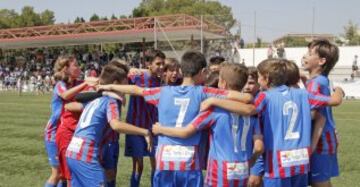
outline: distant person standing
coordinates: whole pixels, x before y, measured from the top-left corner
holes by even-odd
[[[284,44],[281,44],[277,49],[277,54],[278,58],[286,58],[285,55],[285,53]]]
[[[273,46],[270,44],[267,51],[267,55],[268,59],[269,59],[273,58],[274,52]]]
[[[352,75],[351,73],[352,77],[355,77],[359,69],[359,66],[357,64],[357,60],[358,56],[356,55],[355,54],[353,63],[352,68]]]

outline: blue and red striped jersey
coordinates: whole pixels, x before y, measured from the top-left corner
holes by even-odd
[[[155,122],[158,122],[158,111],[156,107],[150,104],[146,103],[143,97],[137,96],[130,96],[127,114],[126,118],[126,122],[134,125],[140,127],[150,129]],[[129,84],[133,84],[138,86],[141,87],[159,87],[161,84],[161,80],[160,78],[151,76],[150,73],[146,72],[141,72],[141,74],[136,74],[130,75],[128,76],[129,82]]]
[[[228,92],[224,90],[199,86],[163,86],[165,87],[153,88],[146,88],[143,93],[145,100],[149,103],[157,106],[159,113],[159,122],[169,127],[181,127],[190,123],[196,116],[199,112],[201,102],[210,97],[216,97],[225,98]],[[193,136],[185,139],[158,135],[158,144],[156,152],[157,163],[156,170],[200,170],[198,146],[200,141],[200,132]]]
[[[218,186],[238,186],[241,184],[246,184],[249,176],[249,171],[250,169],[248,163],[253,153],[253,141],[255,135],[260,136],[261,134],[257,117],[241,116],[224,110],[219,108],[214,108],[199,114],[192,124],[197,130],[210,129],[210,145],[207,172],[205,180],[205,184],[215,187]]]
[[[255,103],[256,109],[261,115],[264,121],[263,134],[264,132],[265,156],[265,176],[272,178],[283,178],[306,173],[309,171],[309,162],[311,139],[311,109],[322,107],[326,106],[330,98],[326,96],[313,95],[302,89],[290,88],[284,85],[278,87],[272,88],[265,92],[261,92],[256,99]]]
[[[55,86],[53,90],[53,93],[51,103],[51,113],[50,118],[46,126],[44,134],[45,136],[45,140],[48,141],[55,141],[56,132],[60,122],[60,118],[62,113],[64,110],[64,101],[60,96],[60,94],[64,93],[67,89],[66,83],[62,81],[58,81]]]
[[[333,118],[332,109],[330,106],[329,106],[322,108],[318,109],[321,115],[325,117],[326,121],[325,120],[325,125],[320,139],[317,145],[316,152],[319,154],[335,154],[337,150],[337,149],[336,126]],[[319,94],[323,95],[330,96],[331,93],[329,80],[326,76],[322,75],[318,75],[312,79],[308,80],[307,85],[307,90],[312,93],[315,94]]]
[[[115,119],[119,119],[120,114],[119,107],[117,101],[113,98],[106,96],[98,98],[86,105],[82,113],[74,134],[72,139],[68,147],[66,154],[67,157],[91,163],[98,162],[100,151],[100,147],[103,140],[110,127],[109,122]]]

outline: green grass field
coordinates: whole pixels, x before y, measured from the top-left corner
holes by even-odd
[[[0,92],[0,187],[42,186],[49,175],[50,169],[47,160],[42,135],[43,129],[49,117],[50,105],[50,95],[41,96],[25,95],[20,97],[14,93]],[[334,186],[342,186],[346,187],[355,186],[360,186],[360,109],[360,101],[346,101],[339,107],[334,109],[334,113],[340,137],[339,160],[341,176],[333,180]],[[117,186],[128,186],[132,164],[132,160],[123,156],[124,144],[124,139],[122,134],[120,145],[121,149],[120,160],[118,165]],[[150,172],[148,160],[145,158],[145,166],[141,186],[149,186],[149,176]]]

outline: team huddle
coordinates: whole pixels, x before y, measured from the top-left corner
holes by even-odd
[[[134,187],[139,186],[143,170],[143,157],[149,157],[151,165],[151,186],[164,187],[191,186],[257,186],[274,187],[331,186],[331,178],[339,175],[337,159],[337,136],[331,107],[340,105],[344,94],[341,88],[330,88],[328,75],[338,60],[339,52],[337,47],[326,40],[314,40],[308,46],[308,52],[304,54],[303,63],[304,69],[309,72],[309,79],[301,75],[298,66],[293,62],[283,59],[266,59],[256,67],[246,67],[240,64],[226,63],[222,57],[213,57],[208,65],[204,54],[194,51],[186,52],[182,57],[180,63],[175,59],[168,59],[160,50],[150,50],[146,54],[147,69],[129,69],[126,64],[116,59],[104,66],[98,78],[88,78],[79,82],[80,71],[75,58],[68,56],[59,57],[54,67],[56,83],[53,93],[50,119],[45,129],[45,144],[52,173],[44,186],[110,186],[115,186],[119,152],[119,133],[125,133],[125,156],[132,157],[133,165],[130,186]],[[130,95],[125,123],[120,119],[122,106],[126,103],[125,94]],[[306,89],[299,87],[302,83]]]

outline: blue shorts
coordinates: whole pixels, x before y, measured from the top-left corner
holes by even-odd
[[[147,156],[154,157],[155,155],[155,147],[154,148],[153,146],[152,152],[149,152],[147,149],[147,144],[144,137],[143,136],[131,135],[126,135],[125,138],[125,156],[132,157],[142,157]],[[154,146],[155,146],[157,138],[154,138]]]
[[[47,141],[45,141],[45,147],[47,152],[49,163],[51,167],[58,167],[59,165],[59,159],[58,150],[57,146],[55,142]]]
[[[153,187],[175,187],[173,186],[180,187],[203,187],[203,179],[202,172],[201,170],[189,171],[180,171],[160,170],[156,170],[154,174],[153,181]]]
[[[251,168],[250,171],[250,175],[257,176],[263,176],[264,174],[264,161],[262,156],[258,157],[258,158],[255,163]]]
[[[298,175],[290,177],[284,178],[274,178],[264,177],[263,180],[263,186],[266,187],[307,187],[308,185],[308,174],[301,174],[303,175]]]
[[[326,154],[319,154],[315,153],[311,155],[310,162],[311,171],[310,174],[310,182],[322,182],[330,180],[333,177],[339,176],[339,170],[338,166],[337,155],[335,154],[330,154],[332,155]]]
[[[69,158],[67,158],[67,161],[69,168],[71,172],[71,186],[75,187],[86,186],[97,187],[104,186],[105,184],[105,175],[104,171],[102,167],[99,162],[93,163],[87,163],[82,161]]]
[[[102,151],[102,161],[101,163],[104,168],[104,169],[108,170],[109,169],[116,169],[117,167],[119,155],[119,142],[111,142],[104,145],[103,144]]]

